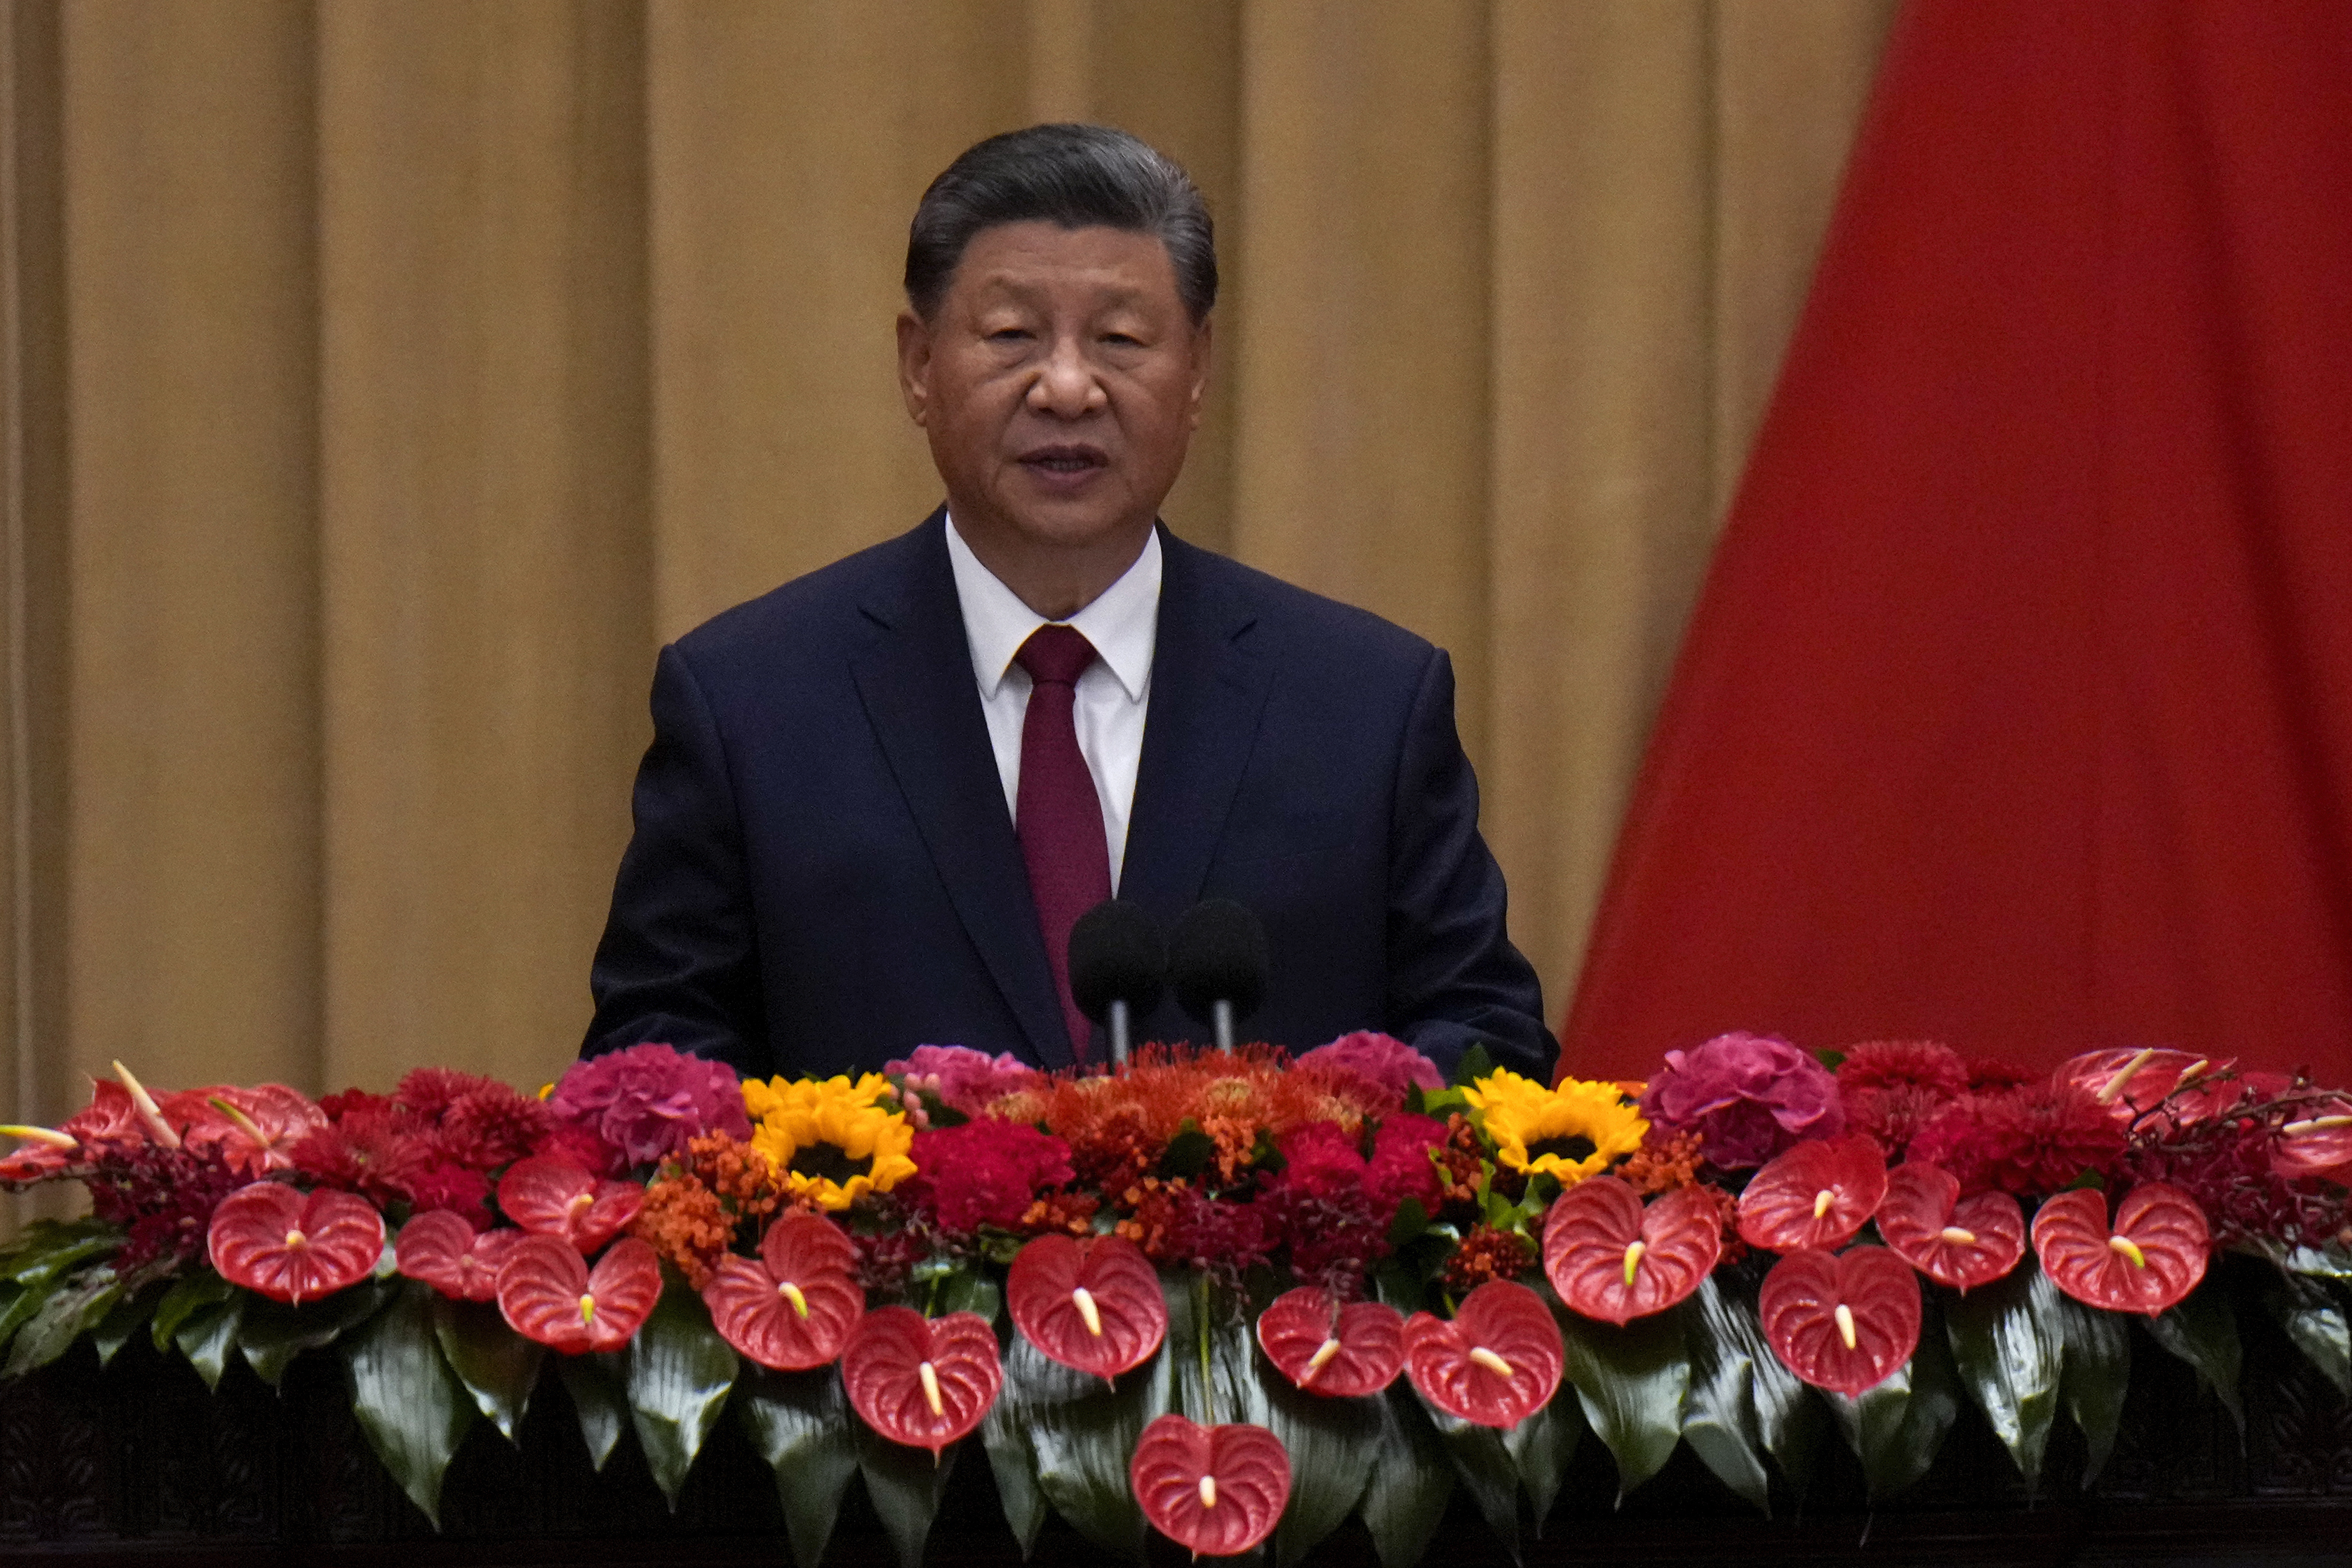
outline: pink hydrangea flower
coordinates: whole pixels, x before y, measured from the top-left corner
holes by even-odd
[[[887,1062],[884,1070],[889,1077],[905,1079],[913,1088],[931,1089],[948,1106],[967,1116],[978,1116],[988,1105],[1008,1094],[1040,1086],[1045,1076],[1009,1051],[994,1057],[960,1046],[918,1045],[908,1058]]]
[[[1444,1089],[1444,1080],[1435,1065],[1406,1043],[1377,1032],[1360,1030],[1308,1051],[1297,1058],[1300,1067],[1318,1067],[1350,1073],[1376,1086],[1391,1102],[1401,1102],[1409,1087],[1418,1084],[1426,1093]]]
[[[716,1131],[748,1140],[751,1131],[736,1075],[725,1065],[683,1053],[666,1044],[644,1044],[575,1062],[559,1082],[548,1104],[559,1122],[595,1134],[621,1152],[630,1165],[649,1164],[683,1151],[689,1139]]]
[[[1799,1141],[1838,1138],[1844,1131],[1844,1116],[1835,1077],[1807,1053],[1783,1039],[1738,1033],[1717,1037],[1689,1051],[1666,1051],[1664,1069],[1650,1080],[1641,1109],[1658,1134],[1696,1131],[1701,1136],[1700,1153],[1714,1166],[1726,1170],[1757,1167]]]

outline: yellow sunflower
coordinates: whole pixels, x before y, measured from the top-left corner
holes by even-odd
[[[1469,1103],[1482,1111],[1485,1128],[1496,1143],[1500,1163],[1528,1173],[1548,1173],[1568,1186],[1601,1172],[1638,1149],[1649,1126],[1615,1084],[1567,1079],[1550,1088],[1500,1068],[1464,1092]]]
[[[753,1124],[751,1142],[774,1166],[791,1193],[831,1212],[846,1209],[866,1192],[887,1192],[917,1170],[909,1155],[913,1132],[903,1112],[885,1110],[875,1101],[892,1091],[884,1075],[868,1073],[853,1081],[845,1075],[824,1080],[745,1080],[741,1087],[746,1110]]]

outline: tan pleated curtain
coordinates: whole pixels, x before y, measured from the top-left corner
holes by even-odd
[[[1560,1012],[1633,770],[1719,515],[1796,311],[1891,9],[1887,0],[10,0],[0,81],[0,369],[6,505],[5,1057],[0,1117],[58,1118],[117,1056],[166,1086],[216,1079],[385,1087],[408,1065],[444,1062],[535,1086],[570,1058],[589,1011],[584,975],[622,842],[655,648],[717,610],[915,522],[939,490],[892,381],[891,329],[907,216],[927,179],[971,140],[1041,118],[1123,124],[1186,161],[1212,202],[1226,274],[1213,411],[1167,516],[1184,536],[1390,616],[1450,647],[1518,934]]]

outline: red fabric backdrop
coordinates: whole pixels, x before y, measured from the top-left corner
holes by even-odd
[[[1875,1037],[1937,1037],[1970,1053],[2043,1063],[2091,1046],[2166,1043],[2352,1081],[2352,7],[2338,0],[1931,0],[1896,24],[1810,300],[1691,627],[1624,830],[1566,1033],[1565,1071],[1638,1076],[1665,1049],[1738,1026],[1827,1047]]]

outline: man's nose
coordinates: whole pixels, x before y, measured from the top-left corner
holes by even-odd
[[[1092,367],[1087,362],[1079,341],[1066,336],[1056,341],[1041,364],[1028,398],[1034,409],[1065,418],[1076,418],[1095,410],[1108,401]]]

